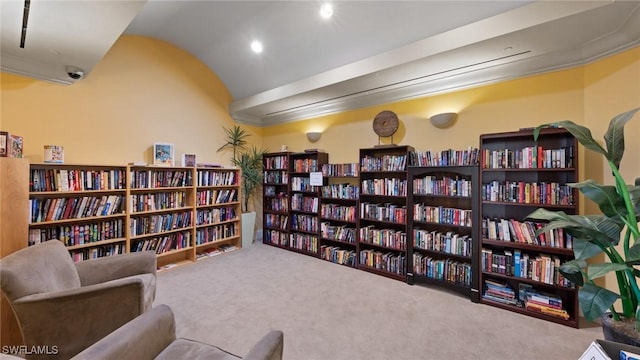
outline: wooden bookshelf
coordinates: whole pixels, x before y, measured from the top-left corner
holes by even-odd
[[[74,261],[79,261],[129,252],[152,251],[156,252],[159,269],[166,268],[195,261],[198,252],[208,252],[223,245],[227,249],[241,247],[240,234],[241,230],[239,181],[240,171],[234,168],[206,168],[184,167],[85,165],[73,164],[48,164],[31,164],[28,177],[30,182],[29,190],[30,222],[28,226],[30,244],[56,239],[64,242]]]
[[[327,178],[328,184],[321,188],[320,203],[320,259],[351,267],[357,268],[358,246],[359,209],[359,163],[350,163],[348,164],[324,164],[322,168],[323,177]]]
[[[408,219],[407,233],[408,237],[407,266],[408,270],[407,283],[440,286],[465,295],[475,302],[479,302],[478,271],[478,257],[474,255],[479,251],[479,234],[477,218],[477,200],[478,166],[438,166],[436,167],[409,167],[408,178]]]
[[[358,268],[394,279],[401,280],[406,280],[407,233],[407,170],[415,148],[411,146],[383,146],[385,147],[364,148],[359,150],[360,173],[359,179],[360,189],[360,200],[358,246]]]
[[[264,181],[263,188],[263,243],[277,247],[288,248],[289,230],[289,198],[290,194],[289,177],[289,159],[291,152],[266,153],[263,157]]]
[[[538,139],[534,141],[532,130],[480,135],[481,162],[480,167],[480,198],[481,248],[479,252],[481,302],[490,305],[534,317],[577,328],[579,323],[578,292],[576,287],[561,276],[558,270],[560,264],[573,258],[571,238],[559,230],[535,237],[535,230],[544,225],[526,219],[536,208],[560,209],[569,214],[577,214],[579,207],[577,190],[568,187],[566,183],[579,182],[577,140],[565,129],[543,129]],[[552,303],[566,311],[536,311],[530,292],[542,293],[544,302]],[[495,293],[507,295],[495,297]]]
[[[29,160],[24,158],[12,158],[0,157],[0,258],[4,257],[27,246],[29,215],[29,188],[28,184],[29,178]],[[19,345],[23,344],[20,328],[8,301],[3,292],[1,296],[0,313],[0,345],[4,346]]]
[[[319,258],[320,240],[320,191],[323,185],[327,185],[326,179],[322,177],[321,185],[312,185],[311,174],[321,172],[322,166],[328,162],[328,154],[323,152],[304,152],[289,154],[289,187],[290,191],[289,202],[289,236],[288,249],[294,251]]]

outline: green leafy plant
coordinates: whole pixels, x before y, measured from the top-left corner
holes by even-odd
[[[619,171],[620,163],[624,153],[624,126],[640,108],[636,108],[618,115],[611,120],[607,131],[604,136],[606,149],[594,140],[589,129],[568,120],[539,126],[534,131],[534,137],[537,138],[542,128],[553,126],[565,128],[586,148],[603,156],[608,164],[615,179],[615,185],[602,185],[591,179],[582,182],[569,184],[598,205],[603,215],[568,215],[564,212],[539,209],[530,214],[529,218],[549,221],[537,234],[559,227],[573,237],[574,259],[563,264],[560,268],[561,273],[580,287],[578,296],[580,307],[586,319],[592,321],[604,315],[609,309],[614,320],[635,319],[635,329],[640,332],[640,310],[637,305],[640,295],[637,279],[640,273],[634,266],[640,264],[640,250],[638,221],[640,220],[640,186],[627,184]],[[594,280],[615,271],[618,288],[618,293],[597,285]],[[622,313],[615,310],[614,304],[620,298],[622,305]]]
[[[223,128],[226,134],[227,140],[217,151],[218,152],[230,149],[233,151],[231,163],[240,169],[242,173],[241,183],[242,199],[242,212],[248,212],[248,206],[255,192],[262,185],[263,177],[263,164],[262,160],[264,155],[267,151],[254,146],[248,147],[246,139],[251,135],[246,130],[237,125],[229,128]]]

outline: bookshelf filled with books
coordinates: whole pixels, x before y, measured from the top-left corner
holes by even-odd
[[[314,151],[289,154],[289,182],[290,186],[289,207],[289,237],[288,248],[293,251],[319,258],[320,220],[320,189],[327,183],[325,178],[320,175],[320,181],[317,185],[312,178],[312,173],[321,173],[323,164],[328,163],[328,153]]]
[[[478,205],[477,198],[478,166],[450,166],[416,167],[411,166],[408,171],[408,213],[407,280],[409,284],[437,285],[465,295],[475,302],[479,302],[478,271],[478,258],[476,254],[479,247],[479,226],[475,217]]]
[[[158,256],[158,266],[162,267],[166,265],[191,261],[195,261],[194,244],[194,206],[195,194],[193,174],[195,168],[163,167],[156,166],[150,167],[143,167],[133,166],[129,168],[130,186],[127,190],[130,203],[128,208],[127,227],[129,234],[130,246],[129,250],[133,252],[150,250],[155,252]]]
[[[406,146],[383,146],[371,148],[364,148],[359,150],[360,173],[360,192],[358,240],[358,265],[359,269],[402,281],[406,281],[407,231],[407,170],[414,148]]]
[[[212,168],[196,168],[195,231],[195,241],[196,259],[201,259],[218,254],[221,246],[227,250],[241,247],[240,194],[239,189],[240,171],[236,169]]]
[[[537,207],[563,211],[568,214],[578,214],[578,193],[566,184],[579,181],[577,141],[570,133],[563,129],[544,129],[536,142],[532,130],[480,135],[481,162],[480,167],[480,196],[481,248],[479,253],[481,297],[482,303],[569,326],[578,327],[578,293],[576,287],[559,273],[560,264],[573,258],[571,237],[560,229],[536,235],[536,231],[543,225],[527,218]]]
[[[328,184],[321,188],[320,207],[320,257],[324,260],[351,267],[357,267],[358,222],[359,202],[359,164],[354,163],[346,164],[324,164],[322,168],[323,177],[327,179]]]
[[[74,261],[78,261],[127,252],[127,220],[125,208],[127,193],[127,166],[70,165],[66,164],[40,164],[32,163],[30,167],[29,192],[30,213],[29,218],[29,245],[54,239],[58,239],[65,243]]]
[[[117,166],[65,164],[46,164],[29,165],[29,245],[49,240],[57,239],[65,243],[74,261],[78,261],[129,252],[154,251],[157,255],[159,268],[166,268],[196,260],[197,255],[209,254],[222,248],[227,251],[240,247],[240,201],[239,186],[240,170],[233,168],[166,167],[141,165]]]
[[[263,186],[263,243],[278,247],[287,248],[289,236],[289,196],[290,192],[289,181],[289,160],[290,152],[279,152],[275,153],[268,153],[263,156],[264,181]]]

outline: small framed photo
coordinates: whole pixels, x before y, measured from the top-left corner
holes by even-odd
[[[175,148],[174,144],[164,143],[154,143],[153,148],[153,164],[159,166],[175,166]]]
[[[196,166],[196,154],[182,154],[182,166],[185,167],[192,167]]]

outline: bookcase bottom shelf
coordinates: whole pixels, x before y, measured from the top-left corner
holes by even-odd
[[[567,321],[561,318],[532,311],[528,310],[524,308],[512,305],[504,304],[497,302],[492,301],[484,298],[481,298],[480,302],[485,304],[507,310],[529,316],[571,327],[578,328],[579,324],[578,319],[574,318],[569,318]]]
[[[405,282],[406,280],[406,275],[388,272],[388,271],[371,267],[366,265],[360,264],[358,264],[358,269],[378,275],[397,280]]]
[[[407,274],[407,283],[410,285],[432,285],[447,289],[460,294],[466,297],[471,298],[473,294],[477,294],[477,292],[473,292],[469,286],[460,285],[445,281],[431,278],[423,275],[411,274]]]

